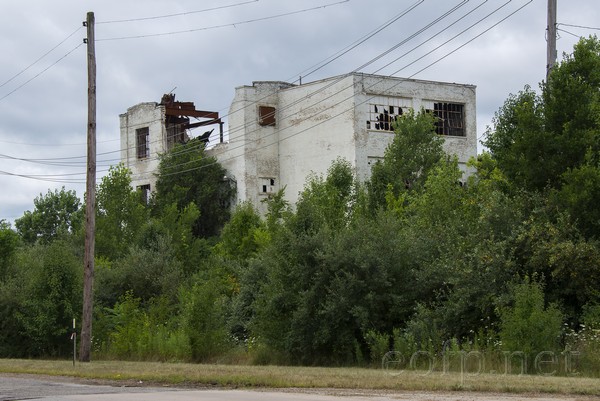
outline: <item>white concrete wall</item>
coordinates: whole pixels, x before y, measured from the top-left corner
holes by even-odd
[[[400,106],[416,109],[431,108],[434,102],[463,103],[466,135],[462,137],[445,137],[444,151],[458,156],[461,168],[465,170],[467,161],[476,155],[477,150],[475,87],[471,85],[412,80],[355,73],[296,86],[282,82],[254,82],[252,86],[237,87],[228,117],[228,143],[218,144],[207,152],[209,156],[215,156],[228,172],[228,177],[237,183],[237,202],[250,201],[264,214],[267,206],[261,201],[268,196],[261,189],[266,179],[274,179],[274,185],[268,189],[274,192],[285,186],[286,200],[294,204],[311,173],[324,174],[335,159],[341,157],[350,162],[358,178],[363,181],[370,177],[371,164],[382,157],[394,134],[367,127],[370,105],[380,100],[393,98]],[[121,157],[126,166],[133,170],[133,186],[150,184],[154,190],[155,174],[158,167],[158,155],[166,150],[166,140],[164,108],[156,103],[143,103],[129,109],[121,117]],[[138,160],[136,152],[136,128],[150,128],[150,158]],[[276,123],[275,127],[258,125],[259,106],[267,106],[276,108]]]
[[[150,184],[152,192],[155,187],[156,178],[154,174],[157,172],[159,163],[159,154],[164,153],[166,146],[166,135],[164,122],[165,116],[165,108],[153,102],[139,104],[129,108],[126,113],[120,115],[121,162],[132,171],[132,187],[135,188],[142,185]],[[139,159],[137,157],[136,130],[145,127],[149,128],[150,154],[149,158]]]
[[[303,189],[307,178],[311,173],[324,174],[336,158],[344,158],[354,166],[356,147],[353,122],[354,108],[354,91],[351,75],[310,83],[280,91],[279,156],[281,184],[286,186],[286,199],[292,203],[296,202],[299,194]]]
[[[262,213],[266,213],[266,205],[260,202],[269,195],[262,192],[263,179],[274,179],[275,186],[269,186],[269,191],[275,192],[280,188],[279,139],[278,133],[280,114],[276,112],[276,127],[258,125],[258,111],[260,106],[268,106],[280,110],[280,90],[291,85],[283,82],[256,82],[251,86],[237,87],[228,117],[228,143],[217,145],[208,151],[208,155],[216,157],[228,172],[229,177],[235,180],[237,187],[237,201],[251,201]]]
[[[417,111],[422,108],[431,109],[434,102],[444,102],[464,104],[465,129],[466,133],[465,137],[451,136],[444,136],[444,150],[449,154],[456,155],[461,169],[467,171],[466,164],[471,157],[477,156],[476,109],[476,86],[470,85],[405,79],[401,78],[354,74],[356,98],[355,121],[357,140],[357,176],[363,180],[369,179],[371,166],[369,162],[382,157],[387,147],[391,142],[394,134],[367,128],[366,121],[368,120],[369,104],[376,102],[377,97],[385,97],[400,98],[402,104],[412,108]]]
[[[422,108],[432,108],[435,101],[464,104],[465,129],[466,135],[462,137],[445,136],[444,150],[458,157],[461,168],[466,169],[465,163],[476,154],[475,87],[471,85],[464,85],[359,74],[350,74],[296,86],[278,82],[256,82],[251,86],[237,87],[229,116],[229,143],[216,146],[211,152],[236,180],[238,191],[238,201],[250,200],[260,211],[265,212],[265,206],[260,201],[267,196],[261,192],[262,179],[272,177],[276,183],[274,190],[286,186],[286,200],[294,204],[304,187],[307,178],[311,173],[324,174],[336,158],[344,158],[351,163],[359,179],[366,180],[370,175],[371,164],[383,157],[385,150],[393,138],[393,133],[367,128],[370,104],[382,99],[394,98],[401,106],[418,110]],[[258,109],[260,105],[276,107],[276,127],[258,125]]]

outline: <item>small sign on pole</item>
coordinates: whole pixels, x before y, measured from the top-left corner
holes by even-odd
[[[76,321],[74,317],[73,319],[73,331],[71,337],[72,342],[73,340],[73,366],[75,366],[76,358],[76,340],[77,336],[75,328],[76,328]]]

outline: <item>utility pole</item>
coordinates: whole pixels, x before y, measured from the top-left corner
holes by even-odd
[[[551,71],[555,64],[557,57],[556,41],[557,33],[557,0],[548,0],[547,28],[547,55],[546,78],[546,82],[548,81],[549,75]]]
[[[85,239],[83,305],[82,324],[80,340],[80,362],[89,362],[91,352],[93,297],[95,241],[96,163],[96,69],[95,46],[95,18],[93,12],[88,12],[86,22],[83,23],[87,28],[87,56],[88,78],[88,114],[87,137],[87,163]]]

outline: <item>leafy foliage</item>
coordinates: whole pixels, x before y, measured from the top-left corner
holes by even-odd
[[[600,76],[598,72],[600,68],[600,43],[596,37],[581,40],[575,47],[573,54],[565,56],[564,60],[553,69],[548,81],[542,87],[542,96],[537,95],[527,85],[524,90],[516,95],[511,95],[497,114],[493,122],[493,128],[489,129],[484,143],[505,173],[517,186],[531,190],[539,190],[548,185],[553,188],[560,188],[561,176],[570,169],[577,168],[583,164],[587,150],[597,153],[599,149],[600,121],[597,114],[600,109]]]
[[[37,245],[26,250],[19,256],[18,268],[4,285],[15,299],[3,299],[3,312],[7,313],[12,310],[13,316],[6,316],[7,320],[15,325],[11,331],[17,330],[19,341],[12,343],[12,349],[7,348],[8,355],[21,356],[55,356],[64,354],[72,348],[69,339],[72,319],[79,314],[81,303],[82,276],[79,268],[81,261],[74,256],[71,246],[63,241],[56,241],[48,245]]]
[[[536,352],[567,348],[587,352],[580,365],[590,373],[599,372],[600,338],[596,332],[600,314],[600,219],[596,205],[600,190],[597,126],[600,121],[598,94],[598,40],[584,39],[557,68],[538,96],[530,87],[506,100],[487,136],[488,151],[469,163],[477,172],[464,178],[457,161],[442,153],[442,139],[434,133],[432,116],[426,113],[406,113],[397,123],[395,136],[382,161],[374,166],[371,181],[357,183],[351,163],[336,159],[325,175],[310,176],[296,206],[285,203],[284,189],[266,199],[268,213],[261,217],[250,204],[238,204],[228,221],[231,190],[223,180],[224,170],[204,154],[204,145],[195,140],[163,156],[151,217],[130,187],[129,171],[117,165],[100,184],[94,351],[103,357],[187,361],[316,364],[378,364],[387,350],[399,351],[405,358],[418,351],[438,355],[473,350],[500,354],[504,351],[525,351],[531,361]],[[36,199],[37,209],[18,220],[17,232],[0,222],[0,356],[63,356],[68,352],[67,329],[71,316],[79,310],[81,244],[76,240],[79,211],[60,214],[79,201],[64,190]]]
[[[513,290],[514,306],[501,309],[501,324],[500,337],[504,349],[511,351],[520,351],[529,357],[529,361],[533,361],[536,355],[543,351],[558,351],[562,322],[562,314],[555,305],[545,306],[543,289],[539,283],[526,281],[516,285]]]
[[[445,156],[442,147],[443,139],[435,133],[434,116],[422,110],[417,113],[413,111],[403,114],[395,124],[395,134],[392,142],[385,152],[383,162],[379,162],[373,166],[371,180],[368,185],[370,202],[372,207],[383,206],[388,188],[396,196],[405,191],[419,189],[426,180],[430,169]]]
[[[4,278],[7,270],[11,264],[16,253],[19,242],[19,238],[17,234],[5,220],[0,220],[0,281]]]
[[[234,192],[229,181],[225,180],[226,172],[216,159],[205,156],[205,144],[197,139],[193,139],[186,143],[177,145],[169,152],[162,156],[159,167],[155,193],[153,198],[155,215],[159,215],[172,204],[176,204],[178,210],[182,210],[192,203],[196,205],[200,213],[193,230],[195,237],[209,237],[217,235],[222,226],[229,219],[229,209]]]
[[[80,201],[77,197],[74,191],[66,191],[64,187],[59,191],[58,190],[50,191],[45,195],[40,194],[34,201],[34,212],[28,211],[20,218],[15,221],[16,228],[22,239],[28,243],[34,244],[38,240],[43,243],[48,243],[57,238],[64,238],[71,234],[77,232],[81,225],[83,212],[80,208]]]
[[[131,188],[131,172],[121,164],[110,168],[108,174],[102,178],[98,188],[96,197],[97,205],[96,228],[96,245],[97,255],[108,258],[115,259],[125,254],[129,245],[133,243],[143,224],[147,219],[146,207],[142,204],[140,194]]]

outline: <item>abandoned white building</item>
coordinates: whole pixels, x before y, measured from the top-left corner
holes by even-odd
[[[133,184],[149,190],[153,186],[154,178],[151,173],[157,168],[157,154],[166,150],[176,141],[186,139],[185,130],[198,125],[218,124],[221,129],[220,142],[209,150],[209,154],[215,156],[228,172],[228,178],[234,180],[237,188],[237,202],[250,201],[264,213],[262,199],[284,187],[286,199],[294,205],[309,173],[324,174],[335,159],[340,157],[350,161],[359,180],[369,179],[372,164],[383,157],[386,148],[393,138],[392,120],[410,109],[431,111],[437,118],[437,134],[444,135],[446,152],[457,156],[461,170],[467,171],[466,162],[477,153],[475,86],[353,73],[345,75],[297,85],[281,82],[254,82],[252,86],[243,86],[236,89],[228,116],[227,141],[223,140],[223,123],[217,113],[196,111],[191,103],[180,103],[168,98],[159,103],[143,103],[131,108],[121,116],[121,153],[123,163],[132,170],[135,179]],[[191,124],[188,117],[202,118],[206,121]]]

